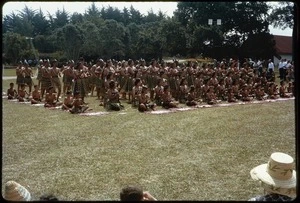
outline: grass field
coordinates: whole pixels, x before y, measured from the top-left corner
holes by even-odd
[[[11,102],[3,99],[2,170],[2,185],[9,180],[15,180],[28,188],[35,199],[45,193],[52,193],[62,200],[118,200],[121,188],[128,184],[139,184],[160,200],[247,200],[251,197],[262,193],[262,189],[251,178],[249,172],[255,166],[267,162],[271,153],[277,151],[285,152],[295,158],[295,119],[294,100],[270,103],[241,105],[228,107],[206,108],[169,114],[155,115],[140,113],[125,103],[124,115],[116,112],[101,116],[84,116],[74,115],[58,110],[52,110]],[[89,106],[98,111],[105,111],[98,104],[94,97],[88,97]],[[9,83],[16,80],[3,80],[3,91],[6,92]]]

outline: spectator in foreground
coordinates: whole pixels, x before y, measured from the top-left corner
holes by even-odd
[[[120,200],[123,201],[157,201],[157,199],[152,196],[149,192],[145,191],[139,186],[127,186],[123,188],[120,193]]]
[[[59,199],[55,196],[51,194],[45,194],[39,197],[41,198],[38,200],[43,201],[59,201]]]
[[[296,194],[296,172],[297,171],[293,170],[294,165],[294,161],[292,157],[287,154],[279,152],[276,152],[271,155],[269,160],[267,164],[262,164],[252,169],[250,172],[251,177],[255,180],[260,182],[260,184],[264,190],[264,195],[260,195],[252,198],[247,201],[292,201]]]
[[[5,199],[9,201],[31,201],[31,195],[29,192],[25,187],[14,181],[9,181],[5,184],[5,188],[4,199]]]

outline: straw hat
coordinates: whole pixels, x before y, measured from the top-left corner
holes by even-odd
[[[27,189],[18,183],[14,181],[8,181],[5,185],[5,192],[4,197],[6,200],[15,201],[30,201],[31,199],[31,195]]]
[[[294,159],[286,153],[276,152],[271,155],[269,160],[267,164],[262,164],[252,169],[250,172],[252,179],[260,181],[263,188],[268,192],[275,193],[288,196],[294,196],[296,193],[296,172],[297,171],[293,170],[294,164]]]

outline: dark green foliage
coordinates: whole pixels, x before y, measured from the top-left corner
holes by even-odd
[[[136,59],[143,58],[149,60],[153,58],[160,59],[164,56],[171,56],[178,55],[189,57],[195,57],[201,55],[220,59],[234,55],[238,57],[254,57],[258,54],[263,57],[275,52],[268,28],[270,23],[283,28],[293,26],[293,14],[292,3],[287,3],[275,9],[268,19],[268,13],[271,8],[266,2],[179,2],[172,18],[168,17],[160,11],[156,14],[151,9],[145,16],[132,6],[121,10],[110,6],[99,8],[93,2],[84,14],[75,13],[71,14],[64,10],[57,10],[54,16],[44,14],[41,10],[32,10],[26,6],[23,10],[3,17],[2,24],[3,39],[15,37],[15,34],[19,34],[19,38],[32,37],[33,45],[41,55],[56,53],[63,53],[63,57],[75,60],[80,55],[86,58],[95,59],[99,57],[104,58],[113,58],[120,60],[131,58]],[[29,47],[18,44],[9,44],[10,41],[3,40],[5,58],[11,62],[17,58],[26,57],[21,54],[29,51],[22,50]],[[214,19],[214,25],[208,25],[208,19]],[[222,25],[216,25],[216,19],[222,19]],[[257,47],[253,44],[262,45]]]

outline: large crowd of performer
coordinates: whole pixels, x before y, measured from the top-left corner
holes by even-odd
[[[280,88],[275,81],[275,68],[274,63],[270,60],[264,64],[259,60],[255,62],[247,60],[241,64],[237,61],[231,59],[229,60],[216,61],[209,63],[201,63],[190,61],[186,63],[180,63],[176,60],[169,62],[159,61],[152,59],[148,64],[143,59],[135,61],[130,59],[126,61],[106,60],[99,59],[94,63],[88,63],[82,57],[76,62],[71,60],[64,64],[58,64],[57,60],[40,60],[37,69],[37,75],[38,85],[33,84],[33,73],[32,69],[25,63],[20,62],[16,69],[16,83],[18,87],[16,91],[10,88],[10,99],[17,97],[20,101],[24,101],[24,98],[31,98],[32,104],[43,102],[46,108],[61,105],[63,109],[67,109],[74,113],[87,109],[85,99],[88,96],[95,96],[99,102],[99,106],[102,106],[108,110],[120,110],[124,108],[120,101],[123,100],[141,112],[155,110],[156,105],[165,108],[176,108],[180,104],[184,104],[188,106],[196,106],[203,103],[211,105],[221,102],[236,102],[241,101],[246,102],[254,100],[275,99],[282,97],[286,98],[294,96],[294,67],[292,62],[285,59],[281,60],[278,67],[280,81]],[[65,104],[58,99],[64,97]],[[33,85],[35,91],[31,92]],[[29,88],[27,93],[25,87]]]

